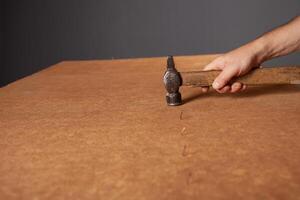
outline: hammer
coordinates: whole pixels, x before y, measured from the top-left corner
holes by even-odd
[[[180,86],[204,87],[211,86],[214,80],[219,74],[221,71],[217,70],[209,71],[201,71],[179,72],[176,70],[174,61],[173,56],[168,56],[167,63],[167,69],[164,75],[163,79],[165,87],[167,91],[166,98],[167,104],[170,106],[174,106],[181,105],[182,103],[181,95],[179,91]],[[251,71],[247,74],[243,76],[234,78],[231,82],[235,82],[237,81],[247,85],[268,85],[272,84],[276,85],[293,84],[300,84],[300,67],[277,67],[273,68],[258,68]]]

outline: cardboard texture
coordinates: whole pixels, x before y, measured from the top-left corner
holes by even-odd
[[[166,58],[68,62],[63,62],[0,89],[0,199],[163,199],[300,199],[300,88],[296,86],[274,86],[250,88],[245,93],[221,95],[213,91],[203,95],[199,88],[181,88],[184,104],[179,107],[167,107],[165,100],[165,91],[162,81]],[[214,54],[205,56],[176,57],[175,61],[180,71],[199,69],[214,58]]]

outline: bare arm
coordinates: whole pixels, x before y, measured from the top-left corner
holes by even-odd
[[[257,45],[260,45],[261,50],[257,52],[259,57],[259,58],[262,62],[273,58],[289,54],[289,53],[294,52],[298,50],[300,50],[300,16],[298,16],[288,23],[266,34],[254,41]]]
[[[248,72],[253,68],[260,66],[264,62],[268,60],[294,52],[300,50],[300,15],[292,20],[288,23],[282,26],[277,28],[270,32],[265,34],[257,39],[241,47],[227,53],[219,57],[205,67],[205,70],[222,70],[221,74],[215,79],[213,86],[217,91],[221,93],[228,92],[236,92],[244,89],[247,87],[239,83],[233,83],[232,85],[228,85],[228,82],[234,77],[246,74]],[[206,91],[205,87],[203,90]]]

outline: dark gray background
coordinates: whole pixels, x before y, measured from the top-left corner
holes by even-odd
[[[1,0],[1,6],[1,55],[1,73],[0,86],[8,83],[63,60],[93,59],[162,56],[170,54],[179,55],[202,54],[222,52],[228,51],[245,43],[300,14],[300,0],[219,0],[28,0],[24,1],[16,0]],[[292,64],[300,64],[300,55],[298,53],[272,61],[269,65]]]

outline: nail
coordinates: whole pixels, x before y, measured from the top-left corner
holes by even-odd
[[[215,81],[214,81],[212,85],[214,89],[220,89],[220,85],[221,86],[219,82]]]

